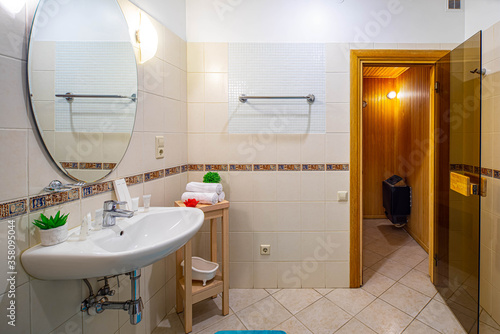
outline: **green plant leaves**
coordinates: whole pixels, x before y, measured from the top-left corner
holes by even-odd
[[[220,183],[221,178],[219,174],[216,172],[209,172],[204,175],[203,180],[204,183]]]
[[[34,220],[33,224],[42,230],[54,229],[55,228],[62,226],[66,224],[69,213],[65,215],[61,216],[61,214],[59,210],[55,216],[55,217],[50,216],[48,219],[45,215],[41,214],[40,216],[40,220]]]

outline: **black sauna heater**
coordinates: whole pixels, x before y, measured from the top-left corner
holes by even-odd
[[[411,188],[406,183],[403,178],[397,175],[394,175],[382,182],[383,194],[383,204],[386,217],[394,224],[398,227],[404,226],[408,221],[408,216],[410,215],[412,202],[411,193]]]

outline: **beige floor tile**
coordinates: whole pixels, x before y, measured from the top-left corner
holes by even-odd
[[[494,328],[485,324],[486,323],[480,323],[479,332],[481,334],[500,334],[500,330]]]
[[[323,298],[300,312],[295,317],[315,334],[329,334],[334,332],[340,328],[351,319],[351,316],[326,298]]]
[[[375,241],[368,244],[365,248],[380,255],[385,257],[386,256],[392,253],[401,247],[400,245],[391,245],[385,240],[383,240],[379,239]]]
[[[333,291],[335,289],[325,289],[315,288],[316,291],[320,293],[320,294],[324,296]]]
[[[249,330],[263,330],[275,327],[291,317],[292,315],[277,301],[272,297],[270,296],[238,312],[237,316]]]
[[[405,245],[399,249],[389,255],[387,258],[410,267],[414,267],[421,263],[424,259],[428,259],[428,254],[419,246],[416,247],[412,246],[407,246]]]
[[[300,311],[313,303],[323,296],[314,289],[283,289],[272,296],[290,312],[294,315]]]
[[[406,334],[439,334],[439,332],[421,322],[417,320],[414,320],[405,330],[403,333]]]
[[[418,316],[417,319],[422,322],[431,327],[445,334],[450,333],[467,333],[463,329],[459,322],[452,313],[447,306],[443,304],[436,301],[432,300],[422,311]]]
[[[483,310],[480,315],[480,322],[482,322],[489,326],[494,328],[500,330],[500,325],[484,310]]]
[[[422,294],[399,283],[396,283],[383,294],[379,298],[383,300],[402,311],[415,318],[418,314],[426,305],[431,299],[431,298]]]
[[[400,263],[390,260],[386,258],[380,261],[370,268],[375,271],[396,281],[400,279],[412,269],[412,268]]]
[[[230,307],[235,313],[253,304],[258,301],[264,299],[270,295],[263,289],[231,289],[229,295],[229,301]]]
[[[446,302],[444,298],[442,297],[440,293],[436,293],[434,297],[433,296],[433,300],[435,300],[442,303],[446,304]]]
[[[313,334],[310,330],[305,327],[301,322],[294,317],[292,317],[281,324],[272,329],[275,330],[279,330],[283,331],[287,334]]]
[[[152,334],[181,334],[185,332],[184,327],[177,314],[170,314],[163,319],[153,331]]]
[[[395,281],[381,274],[377,273],[373,269],[368,269],[363,272],[363,284],[362,289],[376,296],[379,296],[392,286],[395,282]]]
[[[400,333],[409,325],[413,318],[385,302],[379,299],[378,299],[371,304],[356,316],[357,319],[378,333],[382,333],[393,334]]]
[[[266,291],[271,295],[275,293],[280,291],[282,289],[265,289],[265,291]]]
[[[371,251],[367,249],[364,249],[363,252],[363,265],[369,267],[370,267],[384,258],[383,256]]]
[[[376,332],[375,332],[366,326],[358,320],[354,318],[353,318],[335,333],[336,334],[376,334]]]
[[[425,258],[416,266],[413,268],[425,274],[429,275],[429,262],[428,258]]]
[[[332,292],[326,296],[329,300],[333,302],[338,306],[349,313],[354,316],[376,299],[376,297],[362,289],[337,289]]]
[[[399,280],[399,282],[405,285],[430,297],[434,297],[437,292],[436,288],[430,280],[429,276],[419,271],[415,270],[411,270],[411,271],[407,273],[404,277]]]
[[[192,327],[194,332],[200,331],[220,321],[226,317],[222,315],[222,299],[219,295],[214,299],[207,299],[193,305],[193,319],[192,317],[193,326]],[[183,324],[184,322],[184,313],[180,313],[179,316]],[[230,308],[229,315],[233,314],[233,312]]]
[[[474,312],[476,312],[477,306],[477,302],[466,290],[463,286],[459,288],[454,292],[454,293],[448,300],[449,302],[453,302],[458,304]]]
[[[201,331],[195,333],[198,334],[213,334],[217,332],[217,331],[228,330],[245,330],[247,329],[243,324],[237,317],[237,316],[233,314],[213,325]]]

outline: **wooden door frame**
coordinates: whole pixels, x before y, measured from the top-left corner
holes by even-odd
[[[351,50],[350,59],[350,177],[350,288],[359,288],[362,284],[362,182],[362,86],[363,78],[362,67],[364,63],[391,64],[425,64],[434,65],[440,59],[450,52],[446,50]],[[430,217],[434,217],[434,148],[431,144],[431,175],[429,182],[431,191],[429,204]],[[433,133],[435,121],[434,104],[434,68],[431,73],[431,98],[430,102],[431,114],[430,128],[431,142],[433,142]],[[432,254],[434,254],[434,219],[431,219],[429,230],[429,268],[432,280]]]

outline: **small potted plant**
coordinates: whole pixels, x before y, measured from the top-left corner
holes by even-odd
[[[33,222],[33,224],[39,228],[41,243],[42,246],[49,246],[58,244],[63,242],[67,240],[68,236],[68,229],[66,224],[69,213],[65,215],[61,216],[60,210],[54,217],[47,218],[45,215],[41,214],[40,219]]]
[[[220,183],[221,179],[220,175],[216,172],[209,172],[204,175],[203,180],[204,183]]]

